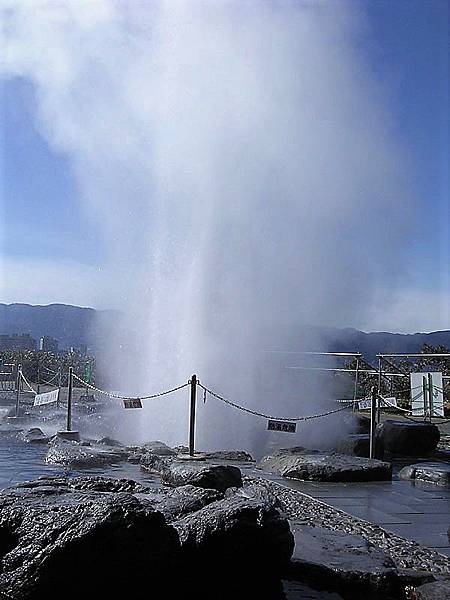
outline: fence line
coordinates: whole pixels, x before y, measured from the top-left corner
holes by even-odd
[[[235,403],[230,400],[225,398],[198,382],[198,386],[203,389],[205,393],[209,394],[223,402],[237,409],[247,413],[267,419],[289,422],[295,422],[304,421],[312,419],[324,417],[344,410],[355,404],[355,401],[350,401],[344,406],[333,410],[318,414],[298,417],[282,417],[265,414],[242,406]],[[204,401],[207,399],[204,395]]]

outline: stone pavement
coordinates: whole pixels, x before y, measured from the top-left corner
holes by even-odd
[[[270,475],[270,479],[318,499],[351,515],[381,526],[386,530],[435,550],[450,557],[450,542],[447,531],[450,525],[450,489],[440,485],[394,480],[390,482],[346,483],[332,483],[288,480],[281,477]],[[254,472],[260,476],[262,472]]]

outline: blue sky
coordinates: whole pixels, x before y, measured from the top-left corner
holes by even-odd
[[[449,188],[448,158],[449,152],[449,3],[444,0],[374,0],[369,2],[354,2],[366,16],[367,26],[360,40],[359,52],[365,55],[387,101],[392,119],[391,127],[409,153],[410,177],[420,208],[405,243],[407,247],[407,266],[410,270],[408,293],[413,294],[418,307],[424,302],[437,313],[435,321],[427,321],[432,328],[450,328],[443,305],[450,299]],[[35,91],[28,79],[15,77],[3,80],[1,102],[1,200],[3,217],[2,254],[5,267],[0,295],[0,301],[11,302],[47,303],[53,300],[42,291],[26,285],[10,276],[7,270],[15,261],[48,264],[56,259],[80,267],[80,278],[85,267],[101,268],[104,249],[101,237],[97,235],[95,225],[83,212],[79,197],[82,192],[78,187],[70,158],[50,147],[40,132],[35,113]],[[74,285],[72,291],[68,288],[54,300],[86,305],[96,302],[93,296]],[[50,269],[48,278],[64,278],[64,270]],[[399,325],[399,329],[421,328],[420,314],[413,325]]]

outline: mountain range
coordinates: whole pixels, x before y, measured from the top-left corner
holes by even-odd
[[[95,309],[63,304],[52,304],[44,306],[16,303],[12,304],[0,304],[0,334],[28,333],[37,340],[44,334],[58,339],[60,348],[77,347],[84,344],[95,350],[97,345],[94,332],[100,320],[113,328],[118,312],[110,310],[100,311]],[[420,352],[424,343],[434,346],[442,345],[450,348],[450,330],[422,333],[405,334],[386,332],[372,332],[368,333],[352,328],[316,327],[319,332],[320,344],[310,350],[326,351],[361,352],[371,361],[377,353]],[[296,349],[294,342],[288,350]]]

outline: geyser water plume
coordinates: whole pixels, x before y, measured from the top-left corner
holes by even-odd
[[[407,196],[399,148],[392,136],[384,100],[361,49],[366,24],[352,2],[116,2],[112,0],[43,2],[4,4],[7,74],[29,78],[35,84],[37,117],[43,135],[55,148],[67,154],[79,182],[80,196],[104,243],[109,284],[99,289],[99,301],[121,307],[124,316],[115,331],[103,332],[103,364],[107,366],[112,387],[137,395],[178,385],[196,372],[204,383],[241,404],[279,415],[294,416],[322,411],[333,391],[322,385],[303,387],[287,384],[282,364],[262,364],[262,349],[314,349],[316,341],[307,324],[352,325],[370,307],[373,286],[383,278],[385,285],[393,284],[396,253],[402,240],[401,214]],[[264,420],[235,411],[211,398],[199,406],[198,447],[238,447],[259,451],[267,439]],[[120,414],[130,437],[185,443],[187,435],[187,391],[147,403],[144,413]],[[337,436],[332,418],[300,428],[295,443],[325,444]],[[267,378],[277,386],[261,385]]]

